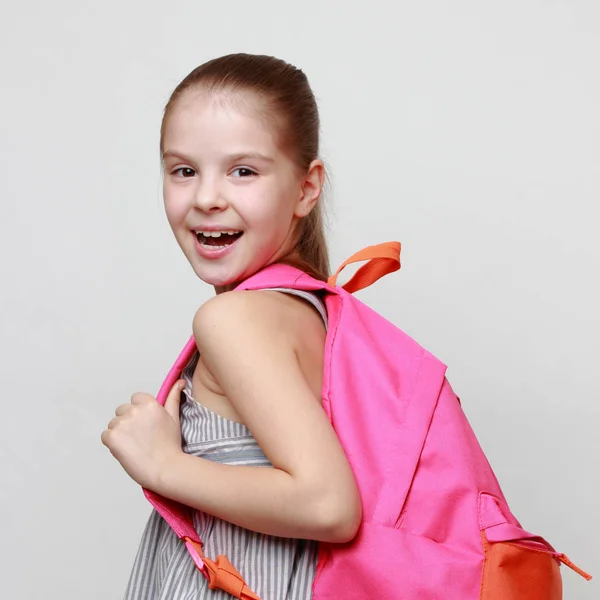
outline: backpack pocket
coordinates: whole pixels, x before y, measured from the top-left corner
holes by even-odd
[[[480,595],[480,600],[562,600],[562,582],[559,566],[562,557],[543,539],[523,530],[502,499],[491,494],[481,493],[479,500],[479,514],[484,555],[484,562]]]

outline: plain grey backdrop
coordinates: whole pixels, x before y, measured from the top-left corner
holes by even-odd
[[[365,245],[398,238],[403,244],[403,268],[360,296],[449,364],[448,375],[519,519],[600,579],[599,285],[600,117],[600,4],[595,0],[547,0],[383,2],[176,2],[42,0],[4,5],[0,21],[1,79],[0,207],[2,435],[0,441],[0,598],[120,599],[150,506],[99,441],[114,408],[136,391],[155,392],[189,334],[194,311],[212,292],[196,279],[172,238],[161,205],[158,142],[160,114],[171,90],[193,67],[215,56],[240,51],[276,55],[306,70],[318,99],[323,123],[322,155],[331,168],[331,249],[334,264]],[[597,599],[600,587],[563,568],[567,600]]]

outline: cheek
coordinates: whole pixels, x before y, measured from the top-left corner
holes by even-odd
[[[251,198],[246,198],[243,203],[245,209],[245,213],[249,221],[253,221],[256,225],[271,228],[275,225],[275,229],[286,225],[290,225],[293,218],[295,204],[294,201],[293,191],[282,186],[272,185],[255,190]]]
[[[183,195],[175,192],[171,189],[164,187],[163,190],[163,196],[166,215],[171,226],[174,227],[183,223],[188,211],[187,204]]]
[[[284,204],[265,203],[260,206],[256,205],[252,207],[246,212],[244,220],[260,235],[261,239],[266,240],[268,239],[279,242],[287,235],[292,219],[292,214]]]

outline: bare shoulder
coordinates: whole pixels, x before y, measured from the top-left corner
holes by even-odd
[[[247,329],[255,333],[259,330],[279,330],[283,316],[283,305],[279,299],[266,293],[258,291],[230,291],[211,298],[198,309],[194,317],[194,332],[208,334],[213,330],[226,331],[234,329],[243,334]]]
[[[271,343],[276,343],[278,339],[287,343],[301,340],[307,336],[312,337],[324,330],[321,318],[315,310],[305,301],[284,293],[269,291],[232,291],[218,295],[204,303],[196,312],[193,323],[193,331],[197,340],[202,339],[207,341],[215,335],[223,339],[225,335],[231,339],[233,335],[241,343],[246,337],[258,344],[267,340]]]

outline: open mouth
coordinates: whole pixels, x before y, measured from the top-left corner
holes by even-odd
[[[239,231],[196,231],[195,234],[200,244],[211,247],[225,247],[230,245],[239,239],[243,232]]]

